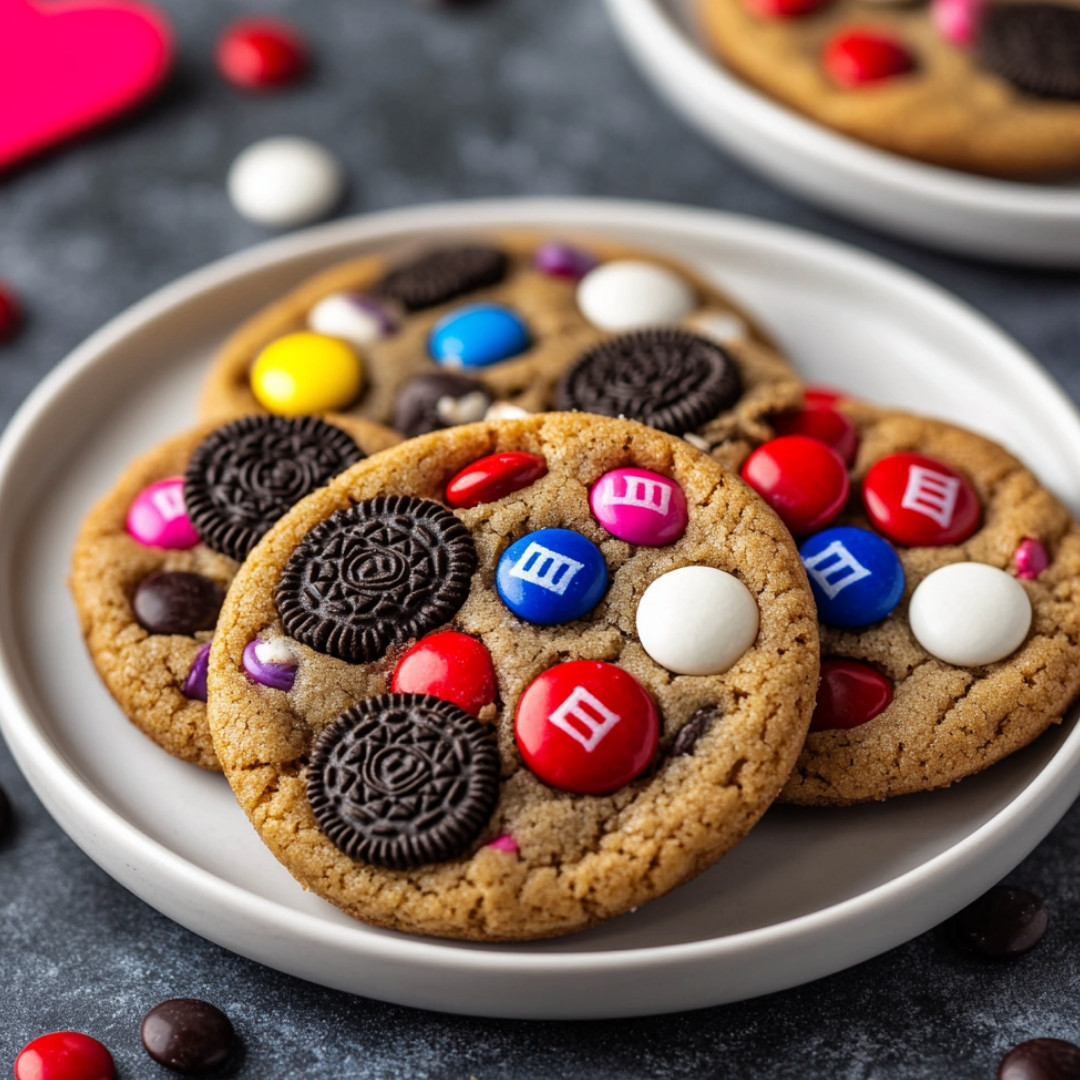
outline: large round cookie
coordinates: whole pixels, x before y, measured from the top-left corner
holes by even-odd
[[[292,395],[277,402],[266,394],[266,369],[296,361],[305,387],[340,374],[337,362],[311,360],[311,338],[297,345],[290,355],[265,351],[301,341],[291,335],[319,328],[324,336],[348,338],[363,370],[363,384],[357,395],[346,378],[343,398],[322,400],[326,411],[338,410],[387,424],[409,437],[458,423],[496,417],[488,408],[534,413],[553,408],[557,382],[569,366],[593,346],[638,328],[671,324],[702,336],[724,352],[739,382],[733,393],[715,399],[687,430],[726,465],[737,465],[751,448],[771,435],[770,416],[801,403],[801,387],[792,371],[754,320],[711,283],[673,260],[600,241],[572,247],[533,235],[498,235],[402,253],[364,257],[330,268],[250,319],[225,343],[203,387],[203,416],[227,416],[263,409],[253,391],[252,374],[270,411],[292,407]],[[457,337],[483,351],[493,336],[509,350],[522,345],[512,334],[519,318],[528,342],[524,350],[498,362],[452,367],[438,366],[429,350],[434,330],[448,318],[479,305],[499,305],[501,318],[467,325]],[[674,363],[670,346],[651,350],[670,367]],[[578,295],[588,296],[583,314]]]
[[[351,470],[299,505],[269,533],[238,574],[223,609],[210,660],[210,719],[217,752],[239,802],[270,849],[303,885],[368,923],[415,933],[491,941],[535,938],[578,931],[663,894],[706,868],[746,834],[779,791],[802,744],[818,676],[817,630],[810,593],[791,538],[772,511],[735,476],[683,441],[634,423],[576,414],[547,414],[526,419],[464,426],[420,437]],[[252,642],[290,660],[291,690],[275,689],[251,658]],[[646,471],[629,483],[607,474],[627,467]],[[444,727],[454,735],[439,753],[428,745]],[[600,525],[594,513],[636,541],[621,540]]]
[[[850,502],[836,525],[858,527],[867,533],[823,532],[802,542],[801,550],[822,611],[823,686],[835,662],[855,661],[858,688],[840,672],[831,705],[819,706],[812,731],[782,794],[783,801],[825,805],[874,800],[946,786],[988,766],[1030,742],[1059,719],[1080,690],[1080,529],[1060,502],[1012,455],[984,437],[939,421],[849,403],[842,406],[861,434]],[[890,546],[902,567],[902,592],[885,597],[893,565]],[[894,602],[890,615],[859,625]]]
[[[953,0],[947,7],[985,11],[975,43],[966,45],[947,40],[928,3],[870,3],[865,0],[827,0],[822,4],[777,0],[698,0],[706,36],[731,70],[780,101],[839,131],[882,148],[944,166],[1005,177],[1039,178],[1080,169],[1080,4],[1075,0],[1060,0],[1052,6],[1041,0],[1012,0],[1007,4],[989,5]],[[915,65],[903,74],[844,87],[827,70],[824,57],[838,34],[850,30],[882,35],[906,51]],[[967,24],[971,16],[945,13],[951,25]],[[761,10],[797,12],[791,15],[761,14]],[[1059,9],[1046,20],[1045,8]]]
[[[212,770],[219,769],[206,719],[204,668],[217,610],[242,558],[282,506],[311,491],[336,460],[348,464],[400,441],[393,432],[365,420],[337,420],[335,445],[324,454],[312,454],[310,439],[303,439],[304,454],[276,427],[296,424],[275,419],[269,442],[262,437],[268,417],[237,421],[225,428],[210,423],[166,441],[133,461],[112,490],[97,503],[83,523],[75,546],[70,582],[84,636],[98,672],[124,713],[147,735],[174,756]],[[188,519],[197,517],[180,481],[201,446],[217,454],[203,454],[204,474],[216,469],[217,490],[238,512],[221,515],[203,490],[197,532]],[[148,613],[160,630],[156,633],[141,624],[132,604],[143,582],[157,574],[198,575],[158,580],[157,610]],[[231,455],[221,436],[238,428],[246,430],[246,453],[242,461]],[[184,621],[188,617],[180,632],[166,632],[168,619]],[[314,472],[305,470],[305,460],[322,459]],[[139,518],[130,518],[138,540],[129,527],[129,515],[137,501]],[[253,453],[253,436],[260,437],[261,457]],[[226,476],[221,468],[230,462],[237,466]],[[322,421],[304,421],[314,431]],[[206,532],[213,547],[199,536]]]

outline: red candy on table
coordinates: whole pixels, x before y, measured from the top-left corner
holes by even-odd
[[[817,731],[854,728],[874,718],[889,705],[893,697],[892,682],[869,665],[858,661],[845,659],[831,659],[822,662],[816,706],[811,720],[810,731]]]
[[[849,89],[899,76],[913,70],[915,66],[914,56],[904,45],[890,37],[874,31],[858,30],[846,30],[835,34],[825,47],[824,62],[827,73],[836,84]]]
[[[980,524],[980,506],[975,490],[962,474],[945,464],[920,454],[904,452],[886,456],[873,465],[864,478],[862,489],[863,503],[875,527],[889,539],[904,546],[936,546],[959,543],[971,536]]]
[[[825,406],[811,406],[806,408],[783,413],[777,418],[776,427],[781,435],[799,434],[818,439],[837,452],[848,467],[853,463],[858,445],[858,433],[852,421],[842,413]]]
[[[247,89],[272,89],[296,82],[307,70],[309,59],[307,47],[298,33],[289,25],[273,19],[255,18],[239,21],[229,26],[219,39],[216,55],[217,65],[222,75],[234,85]]]
[[[424,637],[405,653],[393,671],[391,692],[428,694],[454,703],[473,716],[477,716],[483,707],[495,700],[497,685],[490,653],[482,642],[468,635],[453,630]]]
[[[13,292],[0,280],[0,342],[11,339],[18,329],[21,322],[21,309]]]
[[[65,1031],[43,1035],[26,1045],[15,1060],[14,1067],[15,1080],[113,1080],[115,1074],[113,1061],[109,1052],[101,1043],[87,1035],[76,1032]]]
[[[473,462],[454,476],[447,485],[446,500],[452,508],[469,508],[495,501],[529,486],[547,473],[547,462],[542,456],[525,452],[503,452],[490,455]]]
[[[607,794],[629,783],[646,768],[656,749],[659,735],[659,716],[650,695],[631,674],[607,662],[582,660],[563,663],[545,671],[532,681],[519,699],[515,719],[516,741],[528,768],[549,786],[579,794]]]
[[[822,528],[838,515],[848,498],[850,483],[844,462],[836,452],[819,440],[805,435],[785,435],[766,442],[748,457],[741,470],[742,479],[761,495],[794,534],[805,534]]]

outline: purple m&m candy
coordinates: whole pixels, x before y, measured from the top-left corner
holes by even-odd
[[[200,540],[187,515],[184,499],[184,477],[171,477],[159,481],[145,488],[133,501],[129,509],[126,521],[127,530],[134,539],[145,546],[169,549],[186,549],[195,546]]]
[[[589,253],[581,249],[559,241],[549,241],[540,246],[536,252],[534,261],[537,268],[542,272],[551,276],[567,278],[578,281],[598,265],[598,260]]]
[[[286,691],[292,690],[298,666],[292,652],[284,639],[253,640],[245,647],[242,657],[244,669],[251,680],[259,684],[275,689]]]
[[[604,474],[590,491],[590,506],[594,517],[613,536],[631,543],[647,546],[660,546],[671,543],[681,537],[687,526],[688,516],[686,500],[682,489],[674,480],[654,472],[637,468],[620,468]]]
[[[183,694],[190,699],[207,702],[207,685],[208,659],[211,646],[211,642],[206,642],[200,648],[197,653],[182,687]]]

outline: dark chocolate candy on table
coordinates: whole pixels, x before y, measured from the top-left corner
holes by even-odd
[[[140,1035],[144,1048],[155,1062],[181,1074],[199,1075],[215,1071],[226,1065],[237,1049],[238,1042],[230,1019],[217,1007],[203,1000],[191,998],[178,998],[162,1002],[147,1013],[141,1025]]]
[[[638,331],[611,338],[585,352],[562,377],[556,391],[555,408],[562,410],[579,410],[612,417],[624,417],[673,434],[682,435],[693,430],[735,405],[742,393],[741,375],[735,361],[719,344],[679,328],[662,328]]]
[[[1080,101],[1080,8],[1049,2],[991,4],[983,15],[976,44],[978,61],[1023,91],[1037,96]]]
[[[964,947],[983,956],[994,959],[1010,959],[1021,955],[1033,948],[1044,935],[1047,925],[1047,913],[1040,899],[1029,891],[1015,887],[999,885],[989,890],[950,919],[947,924],[951,936]]]
[[[1080,1047],[1070,1042],[1053,1038],[1036,1038],[1019,1044],[1010,1050],[1000,1061],[996,1080],[1080,1080]]]
[[[324,834],[348,856],[375,865],[398,870],[451,859],[467,850],[486,825],[498,801],[500,762],[493,730],[450,702],[430,695],[389,693],[369,698],[345,712],[319,735],[311,753],[307,791],[312,810]]]
[[[375,498],[337,512],[313,528],[293,551],[276,588],[275,603],[287,634],[319,652],[353,663],[369,662],[382,656],[390,646],[419,638],[448,621],[465,601],[478,560],[470,532],[449,510],[435,501],[394,494]]]
[[[252,416],[240,419],[215,430],[201,443],[192,456],[185,475],[184,494],[188,516],[199,535],[211,549],[239,561],[244,560],[263,535],[300,499],[321,487],[340,472],[364,458],[364,453],[346,432],[315,417]]]
[[[371,290],[374,295],[399,302],[410,312],[443,304],[469,292],[498,284],[505,278],[509,268],[508,255],[495,248],[477,245],[467,245],[428,253],[387,273]]]
[[[393,425],[398,432],[409,438],[462,423],[481,420],[493,400],[488,390],[477,380],[465,375],[451,372],[428,372],[415,376],[402,385],[396,398]]]
[[[224,597],[224,591],[217,583],[200,574],[180,571],[155,572],[140,581],[133,597],[132,606],[137,620],[144,629],[155,634],[190,634],[214,628]]]

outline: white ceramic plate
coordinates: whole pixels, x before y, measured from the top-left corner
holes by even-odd
[[[786,188],[845,217],[951,252],[1025,264],[1047,266],[1080,266],[1080,180],[1058,185],[1014,183],[940,168],[881,151],[831,131],[769,99],[728,73],[706,47],[693,15],[698,0],[607,0],[608,11],[635,61],[669,103],[705,135]]]
[[[843,386],[877,400],[953,417],[999,437],[1021,454],[1074,507],[1080,506],[1080,423],[1071,405],[1032,360],[975,313],[921,280],[866,255],[791,230],[716,214],[647,204],[568,200],[444,205],[342,222],[268,244],[211,266],[154,295],[98,332],[41,383],[0,442],[0,707],[4,735],[36,792],[67,833],[112,876],[166,915],[236,952],[322,984],[387,1000],[446,1011],[532,1018],[625,1016],[686,1009],[753,996],[820,977],[890,948],[943,919],[1009,871],[1051,828],[1080,791],[1080,735],[1069,722],[1006,762],[949,790],[841,811],[772,810],[744,843],[693,883],[601,928],[569,938],[517,946],[483,946],[414,938],[364,927],[302,890],[261,846],[221,779],[170,759],[126,722],[101,686],[86,656],[64,580],[78,521],[135,453],[193,422],[195,393],[213,347],[238,321],[318,268],[354,253],[463,228],[535,226],[556,234],[595,233],[668,251],[693,261],[761,313],[809,379]]]

